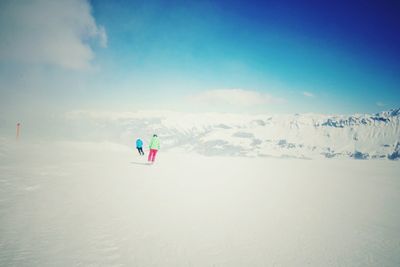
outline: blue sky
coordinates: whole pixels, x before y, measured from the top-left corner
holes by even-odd
[[[374,112],[400,106],[400,20],[399,16],[400,6],[392,1],[348,1],[344,3],[323,3],[319,1],[203,1],[66,1],[65,5],[43,0],[30,5],[3,3],[10,19],[0,21],[0,31],[3,41],[0,45],[0,72],[3,100],[7,109],[20,105],[28,109],[36,107],[61,110],[82,109],[132,110],[143,109],[167,109],[187,111],[219,111],[285,113],[339,113]],[[40,18],[49,13],[54,15],[50,17],[51,26]],[[13,99],[23,99],[23,104],[12,103]]]

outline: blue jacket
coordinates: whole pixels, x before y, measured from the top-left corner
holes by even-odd
[[[141,139],[137,139],[136,142],[136,146],[137,148],[141,148],[143,145],[143,141]]]

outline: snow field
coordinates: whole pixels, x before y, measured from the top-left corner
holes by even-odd
[[[312,160],[229,157],[209,157],[175,151],[165,153],[161,149],[153,166],[146,165],[146,158],[139,156],[135,150],[109,143],[96,143],[8,144],[2,143],[0,157],[0,266],[400,266],[400,165],[394,161]]]

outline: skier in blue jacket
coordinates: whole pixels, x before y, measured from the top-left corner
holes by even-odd
[[[143,142],[139,137],[136,141],[136,147],[140,155],[144,155],[143,148]]]

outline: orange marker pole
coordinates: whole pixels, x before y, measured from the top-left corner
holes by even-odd
[[[16,138],[18,141],[20,133],[20,128],[21,124],[19,123],[17,123],[16,130]]]

